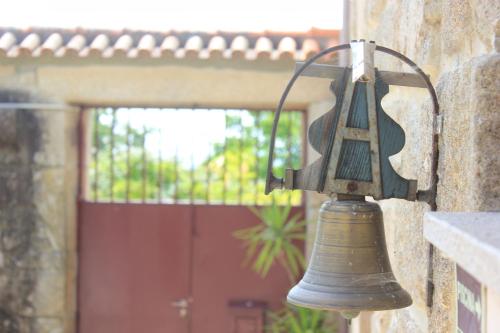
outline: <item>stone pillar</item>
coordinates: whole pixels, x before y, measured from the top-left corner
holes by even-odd
[[[0,331],[11,333],[38,332],[74,332],[76,307],[76,196],[77,174],[77,113],[69,113],[63,110],[42,110],[0,109]],[[30,103],[34,99],[26,93],[7,91],[1,91],[0,103]]]

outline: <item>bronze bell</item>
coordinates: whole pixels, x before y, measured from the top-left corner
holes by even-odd
[[[350,318],[356,316],[360,310],[385,310],[405,307],[413,304],[410,296],[397,282],[392,272],[386,247],[382,214],[379,205],[373,202],[367,202],[363,200],[347,200],[341,201],[333,200],[325,202],[320,209],[316,238],[307,270],[303,278],[289,293],[287,299],[289,303],[305,307],[340,311],[344,317]]]
[[[378,200],[394,198],[412,201],[419,200],[434,204],[437,177],[433,176],[431,186],[426,190],[417,192],[417,181],[404,178],[396,172],[390,162],[389,157],[401,151],[405,143],[405,134],[401,126],[384,111],[381,102],[391,85],[427,88],[431,95],[435,115],[440,116],[437,96],[428,76],[412,61],[400,53],[364,40],[359,40],[325,49],[297,67],[281,98],[276,112],[271,135],[265,194],[277,189],[314,191],[337,198],[325,203],[320,210],[317,234],[309,264],[303,279],[289,292],[288,301],[293,304],[306,307],[341,311],[344,317],[351,318],[363,310],[385,310],[405,307],[412,304],[411,297],[396,280],[391,268],[386,247],[382,214],[379,204],[364,201],[366,195]],[[308,130],[309,145],[321,156],[303,169],[286,169],[283,179],[273,175],[273,160],[276,135],[280,115],[287,97],[300,75],[332,79],[330,90],[336,96],[334,107],[312,122]],[[411,67],[416,73],[379,71],[374,65],[375,50],[394,56]],[[321,57],[342,50],[351,50],[352,66],[344,67],[313,63]],[[433,167],[435,172],[436,155],[433,155]],[[437,144],[434,138],[433,145]]]

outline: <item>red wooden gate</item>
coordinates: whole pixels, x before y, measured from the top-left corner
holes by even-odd
[[[260,333],[264,327],[264,309],[277,309],[281,307],[289,287],[289,281],[284,270],[278,266],[272,268],[267,278],[263,280],[247,267],[241,267],[245,254],[241,242],[235,239],[232,234],[235,230],[258,224],[257,218],[244,206],[110,203],[81,202],[80,206],[79,263],[79,333],[154,333],[158,332],[179,333]],[[294,208],[295,213],[302,208]]]

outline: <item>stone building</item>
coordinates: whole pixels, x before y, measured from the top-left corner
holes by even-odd
[[[23,332],[75,332],[78,322],[78,296],[79,264],[78,201],[84,198],[88,184],[85,180],[85,158],[79,155],[84,145],[80,131],[89,120],[85,110],[97,106],[113,107],[208,108],[273,109],[297,61],[303,60],[319,50],[338,43],[338,31],[312,31],[298,34],[264,33],[233,34],[183,33],[161,33],[133,31],[108,31],[40,29],[24,30],[0,29],[0,332],[12,333]],[[303,79],[290,99],[289,108],[304,110],[329,96],[328,86],[313,79]]]
[[[437,210],[451,212],[488,211],[500,209],[500,118],[498,110],[500,79],[499,35],[500,31],[500,5],[498,1],[348,1],[349,35],[351,39],[375,40],[379,44],[399,51],[423,68],[436,88],[442,116],[442,127],[439,138]],[[424,215],[429,209],[428,205],[392,199],[382,202],[391,262],[398,280],[412,294],[413,306],[400,310],[365,314],[353,321],[353,332],[457,332],[457,302],[455,268],[457,257],[447,252],[448,246],[440,247],[443,240],[459,242],[450,230],[439,235],[442,241],[435,242],[435,238],[427,229],[424,236]],[[405,128],[408,140],[400,156],[390,160],[400,173],[419,180],[419,188],[424,188],[429,180],[430,164],[429,156],[433,122],[430,112],[429,98],[422,92],[403,89],[394,92],[390,92],[383,102],[384,109]],[[497,332],[500,326],[495,314],[499,295],[497,285],[487,285],[486,332]],[[464,249],[460,257],[465,269],[478,273],[473,266],[465,263],[469,258],[480,266],[499,267],[494,264],[483,262],[483,256],[468,250],[468,242],[459,245]],[[405,70],[384,56],[375,59],[378,67]],[[433,254],[429,254],[428,238],[436,244]],[[486,277],[480,273],[476,278],[485,281]],[[429,296],[429,283],[434,288]]]
[[[127,31],[122,32],[0,29],[0,202],[0,332],[75,332],[77,323],[78,241],[78,198],[82,193],[79,169],[79,124],[85,120],[80,112],[90,106],[191,107],[195,105],[220,108],[274,108],[297,60],[302,61],[318,50],[338,43],[337,33],[317,31],[296,35],[266,34],[258,35],[162,34]],[[439,143],[437,210],[451,212],[500,210],[500,118],[498,113],[500,10],[498,1],[435,0],[421,1],[377,0],[373,1],[346,1],[345,40],[364,38],[403,53],[423,68],[436,88],[442,115]],[[350,324],[350,332],[455,332],[457,323],[456,265],[439,243],[433,248],[424,236],[424,216],[431,208],[425,203],[391,199],[382,202],[389,253],[396,278],[413,297],[413,305],[406,309],[362,314]],[[392,89],[382,103],[385,109],[407,132],[406,148],[390,160],[397,172],[408,178],[418,179],[420,188],[425,188],[430,180],[432,137],[435,127],[429,99],[425,92],[415,89]],[[301,78],[289,99],[289,107],[306,110],[309,123],[332,106],[332,97],[324,80]],[[375,57],[379,68],[400,71],[412,71],[389,58]],[[307,217],[313,219],[324,197],[307,194]],[[495,288],[487,287],[489,313],[498,306]],[[498,329],[491,314],[486,325],[489,333]],[[314,223],[310,224],[309,240],[314,240]],[[313,159],[313,151],[308,151],[309,162]]]

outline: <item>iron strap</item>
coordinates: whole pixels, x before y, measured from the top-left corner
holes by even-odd
[[[272,128],[270,145],[268,159],[268,164],[266,178],[265,194],[269,194],[273,189],[280,189],[283,187],[284,179],[275,177],[273,173],[273,160],[276,134],[280,116],[286,100],[290,91],[299,77],[304,71],[308,67],[322,57],[328,54],[351,48],[350,44],[343,44],[328,48],[320,52],[305,62],[294,74],[288,83],[281,97],[277,107]],[[377,45],[375,50],[394,56],[408,65],[418,74],[420,75],[424,82],[431,97],[433,105],[433,113],[434,117],[439,117],[439,105],[436,92],[428,76],[411,60],[402,54],[389,48]],[[438,177],[437,179],[438,142],[438,134],[433,134],[432,143],[432,155],[431,178],[431,183],[429,189],[424,191],[417,192],[417,200],[427,202],[435,210],[435,199]]]

